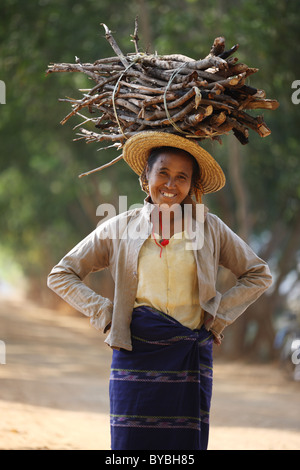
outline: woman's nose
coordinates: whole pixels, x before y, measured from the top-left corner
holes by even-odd
[[[175,187],[175,178],[171,177],[170,176],[166,182],[166,186],[169,188],[171,188]]]

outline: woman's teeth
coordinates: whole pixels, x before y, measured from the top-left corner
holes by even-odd
[[[162,194],[164,197],[168,197],[171,198],[175,197],[175,194],[170,193],[162,192]]]

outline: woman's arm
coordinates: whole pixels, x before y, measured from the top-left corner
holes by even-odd
[[[74,308],[89,317],[92,325],[96,328],[104,332],[109,328],[112,317],[113,305],[111,301],[96,293],[83,282],[85,277],[90,273],[101,270],[109,266],[110,250],[110,241],[106,233],[102,230],[100,226],[70,251],[52,270],[48,277],[48,287],[52,290],[67,302]]]
[[[218,310],[215,318],[210,327],[217,335],[220,335],[225,327],[235,321],[253,302],[257,300],[272,283],[272,277],[268,265],[254,253],[252,249],[222,221],[219,219],[219,240],[220,244],[219,259],[219,264],[228,269],[236,276],[236,282],[234,286],[222,295]]]

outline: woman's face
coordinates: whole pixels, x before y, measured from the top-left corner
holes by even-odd
[[[162,151],[157,157],[150,170],[147,168],[147,173],[149,188],[149,192],[153,203],[158,205],[165,204],[170,206],[174,204],[181,204],[189,193],[191,187],[193,171],[193,163],[192,158],[190,158],[184,154],[168,152]]]

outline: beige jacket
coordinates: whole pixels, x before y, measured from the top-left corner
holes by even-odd
[[[110,330],[105,342],[113,348],[121,348],[132,350],[130,328],[132,312],[135,301],[138,283],[138,259],[140,248],[151,233],[152,227],[150,216],[153,206],[146,198],[143,207],[122,213],[101,224],[62,259],[52,270],[48,277],[48,286],[72,306],[90,318],[92,325],[104,332]],[[268,267],[264,261],[257,257],[250,247],[224,224],[217,216],[207,213],[204,220],[199,220],[195,211],[195,205],[190,199],[189,203],[193,204],[193,224],[190,237],[194,243],[189,248],[193,248],[197,266],[199,293],[199,303],[202,309],[212,315],[214,320],[211,326],[215,332],[221,333],[225,327],[237,319],[271,284],[271,275]],[[83,281],[89,273],[109,268],[115,283],[114,303],[90,289]],[[220,265],[230,270],[236,277],[236,285],[222,295],[216,289],[217,273]],[[204,232],[204,238],[199,241],[197,234]]]

